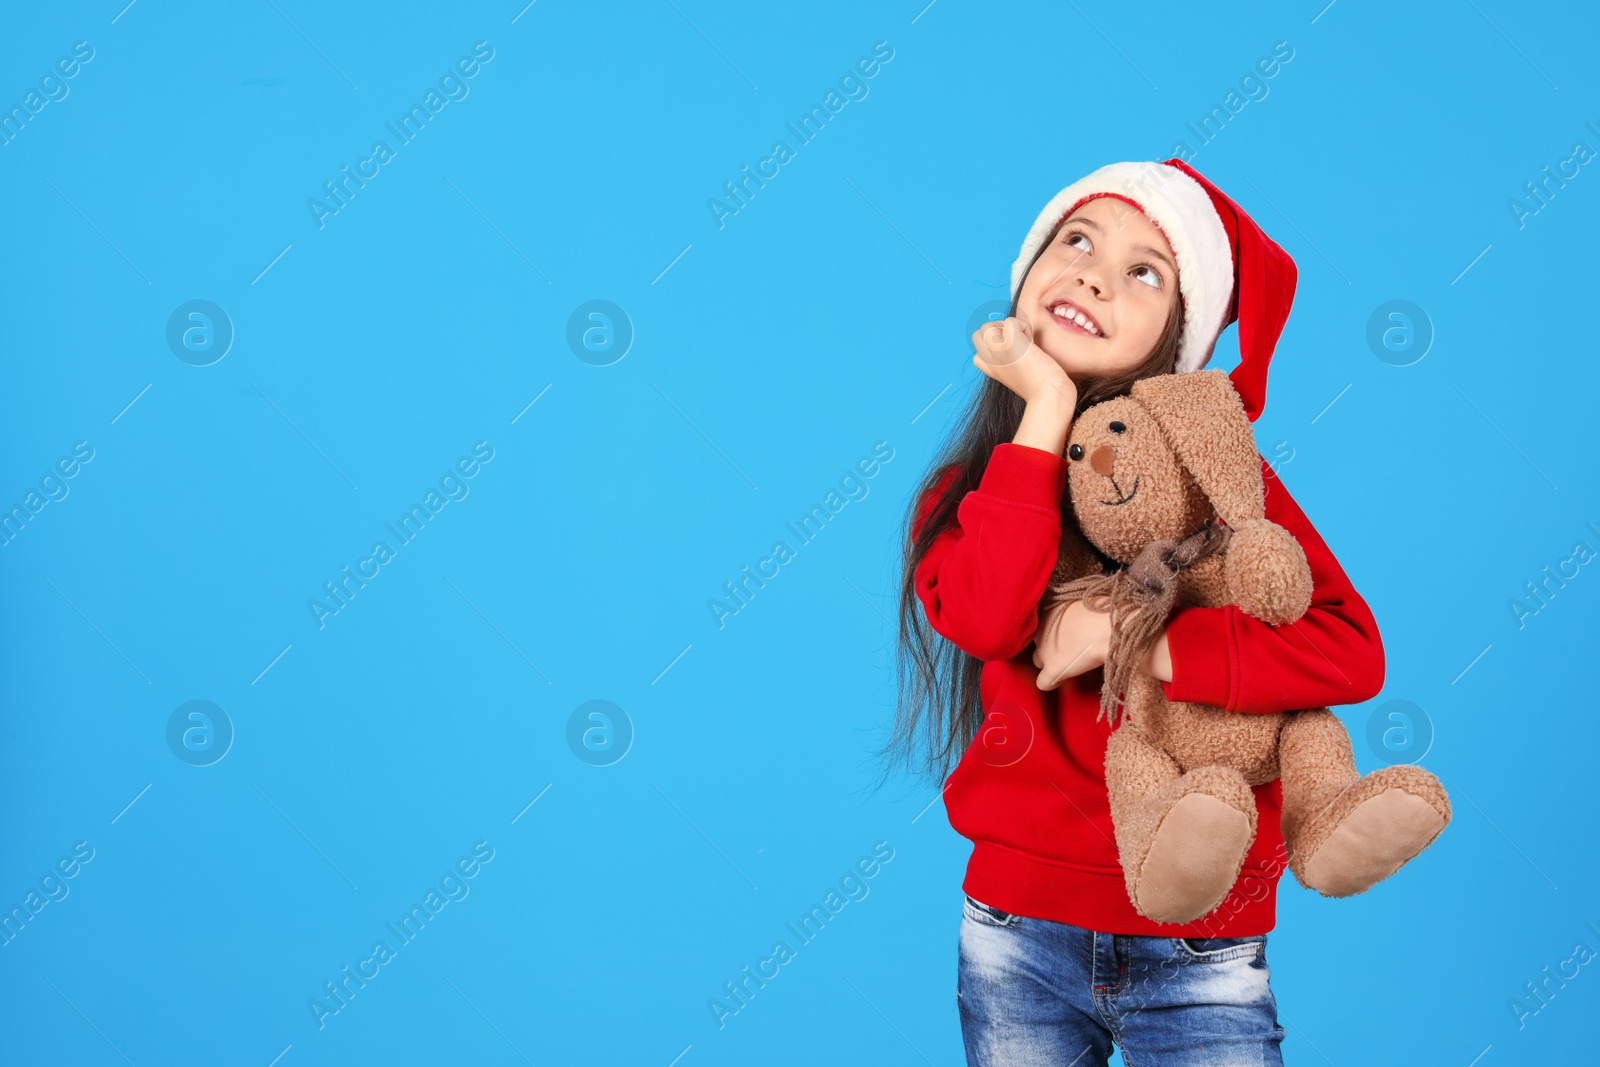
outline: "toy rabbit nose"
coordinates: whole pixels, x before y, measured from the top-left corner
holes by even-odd
[[[1090,466],[1097,473],[1103,476],[1110,476],[1114,473],[1115,451],[1110,445],[1101,445],[1093,450],[1090,456]]]

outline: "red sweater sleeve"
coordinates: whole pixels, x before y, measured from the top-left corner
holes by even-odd
[[[1066,482],[1066,459],[1051,452],[1004,441],[994,448],[978,487],[964,496],[957,508],[957,522],[942,531],[918,565],[914,575],[916,591],[933,629],[981,661],[1014,658],[1031,642],[1038,626],[1038,606],[1056,562],[1061,530],[1061,501]],[[918,528],[937,497],[932,490],[919,503]]]
[[[1327,546],[1263,458],[1266,517],[1287,529],[1304,549],[1313,577],[1313,597],[1305,616],[1288,626],[1276,627],[1249,616],[1235,606],[1182,608],[1171,617],[1166,630],[1173,668],[1173,681],[1161,683],[1168,700],[1205,704],[1236,712],[1267,713],[1358,703],[1372,698],[1382,689],[1385,670],[1384,652],[1374,617]]]

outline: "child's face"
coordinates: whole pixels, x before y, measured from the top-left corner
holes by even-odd
[[[1148,217],[1125,202],[1112,197],[1098,197],[1080,205],[1064,223],[1022,281],[1016,315],[1030,324],[1034,342],[1059,363],[1075,383],[1129,371],[1149,357],[1163,332],[1178,295],[1176,259],[1164,236]],[[1080,312],[1090,321],[1084,327],[1069,319]]]

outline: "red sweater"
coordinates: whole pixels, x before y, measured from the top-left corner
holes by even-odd
[[[1031,652],[1039,604],[1056,561],[1068,460],[1043,450],[1008,442],[995,447],[978,487],[961,499],[956,522],[940,534],[914,572],[917,594],[935,631],[983,662],[980,685],[985,724],[943,787],[951,827],[974,843],[962,889],[976,899],[1007,912],[1072,924],[1110,934],[1235,937],[1268,933],[1275,925],[1275,888],[1287,865],[1280,826],[1281,792],[1278,780],[1254,788],[1259,827],[1236,885],[1216,911],[1190,924],[1157,924],[1133,910],[1115,848],[1103,759],[1112,727],[1098,718],[1102,667],[1066,680],[1053,691],[1039,691]],[[1305,552],[1315,581],[1311,605],[1302,619],[1281,629],[1255,619],[1235,607],[1186,607],[1173,613],[1166,626],[1174,679],[1161,685],[1170,700],[1207,704],[1246,715],[1363,702],[1380,692],[1384,675],[1384,653],[1373,614],[1264,458],[1265,515],[1294,535]],[[936,499],[935,490],[919,501],[918,529]],[[987,743],[983,731],[1000,730],[999,744]]]

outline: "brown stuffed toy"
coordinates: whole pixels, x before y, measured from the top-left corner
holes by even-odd
[[[1058,608],[1076,599],[1113,616],[1101,711],[1116,727],[1109,740],[1104,763],[1116,840],[1131,902],[1140,914],[1157,922],[1188,923],[1215,910],[1237,880],[1258,825],[1253,786],[1281,778],[1282,828],[1290,867],[1300,884],[1331,898],[1362,893],[1416,856],[1440,834],[1452,816],[1447,794],[1435,776],[1415,765],[1388,766],[1363,777],[1357,772],[1346,728],[1328,708],[1252,715],[1166,699],[1159,680],[1134,668],[1176,607],[1233,605],[1268,624],[1285,625],[1298,620],[1310,605],[1313,581],[1303,549],[1288,531],[1264,517],[1264,485],[1250,422],[1230,379],[1219,369],[1142,378],[1123,396],[1095,405],[1075,420],[1068,445],[1070,497],[1081,533],[1064,529],[1058,564],[1042,603],[1041,645],[1050,639]],[[1107,574],[1082,537],[1122,567]]]

